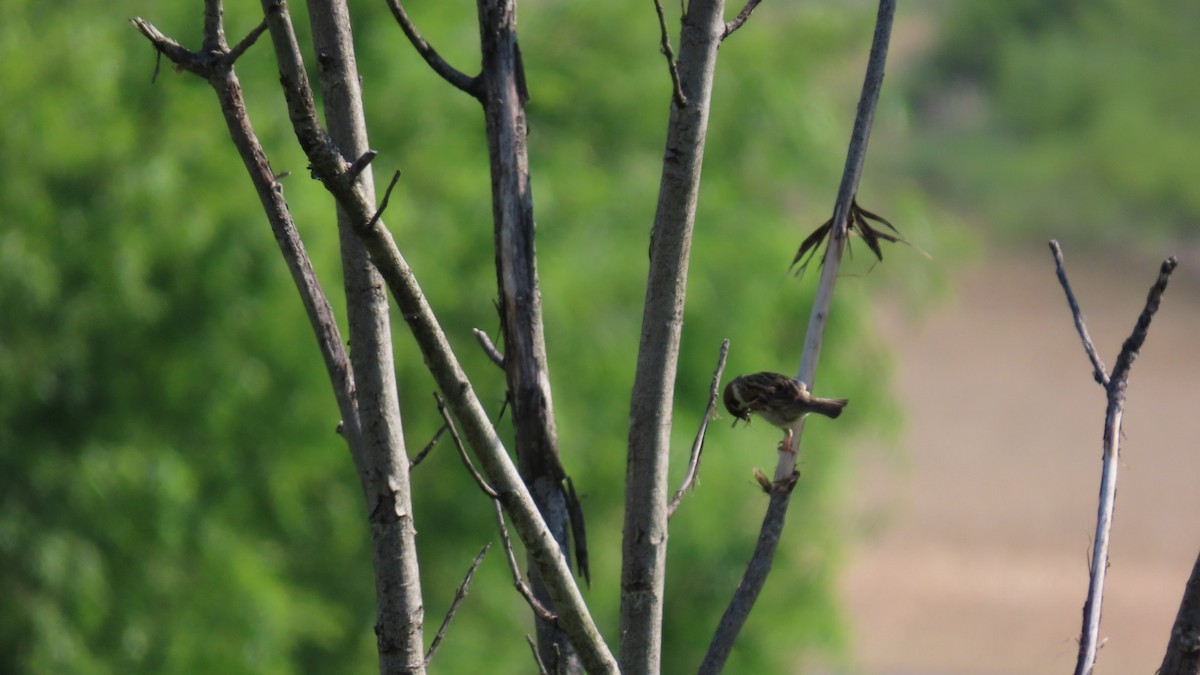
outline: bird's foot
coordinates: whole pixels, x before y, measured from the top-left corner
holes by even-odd
[[[796,454],[796,449],[792,446],[793,432],[790,428],[786,430],[785,437],[780,442],[777,449],[781,453],[785,452],[794,455]]]

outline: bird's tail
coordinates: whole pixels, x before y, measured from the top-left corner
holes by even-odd
[[[826,416],[832,419],[839,417],[845,407],[848,403],[848,399],[835,399],[813,398],[812,403],[812,412]]]

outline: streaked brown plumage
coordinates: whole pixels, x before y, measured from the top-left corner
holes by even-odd
[[[726,385],[723,398],[726,409],[736,418],[749,423],[751,414],[755,413],[776,427],[787,429],[799,418],[810,413],[816,413],[832,418],[837,418],[848,403],[847,399],[830,399],[811,396],[804,383],[785,375],[769,372],[762,372],[736,377]]]

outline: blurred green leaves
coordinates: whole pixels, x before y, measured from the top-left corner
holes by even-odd
[[[990,222],[1000,236],[1069,236],[1083,244],[1129,245],[1135,238],[1144,249],[1162,240],[1194,235],[1200,207],[1200,189],[1193,177],[1200,171],[1200,134],[1193,111],[1200,105],[1200,90],[1191,85],[1200,55],[1200,7],[1187,0],[1062,2],[970,3],[947,9],[942,38],[917,76],[918,142],[923,145],[922,181],[971,218]]]
[[[0,137],[0,307],[0,598],[0,671],[96,673],[366,672],[375,667],[371,554],[358,482],[335,428],[338,418],[307,322],[205,83],[165,67],[153,86],[154,52],[124,21],[139,13],[188,46],[199,42],[201,5],[14,2],[0,28],[0,88],[8,105]],[[609,640],[616,642],[621,494],[629,397],[670,89],[652,6],[641,3],[530,3],[521,9],[522,48],[531,91],[530,142],[546,330],[563,457],[587,509],[595,581],[588,597]],[[679,474],[702,410],[721,338],[733,340],[728,373],[795,367],[814,280],[786,276],[797,242],[829,215],[870,35],[871,7],[766,5],[722,48],[692,263],[674,431]],[[490,194],[483,124],[477,103],[444,84],[412,52],[380,2],[353,4],[376,175],[404,170],[386,218],[486,404],[499,411],[504,376],[475,347],[470,328],[496,333]],[[890,416],[880,383],[887,352],[872,336],[865,299],[894,273],[889,267],[842,283],[817,391],[852,398],[856,415],[808,430],[804,473],[777,573],[733,656],[730,672],[781,672],[801,654],[836,651],[844,642],[832,593],[842,531],[837,506],[849,473],[848,438]],[[772,464],[777,433],[765,426],[733,431],[719,418],[710,430],[701,484],[672,521],[664,670],[694,670],[751,548],[764,505],[750,469]],[[436,448],[413,476],[429,637],[479,546],[496,538],[489,508],[448,446]],[[311,180],[287,124],[269,48],[260,43],[237,63],[251,114],[288,197],[335,310],[341,306],[333,206]],[[433,667],[446,672],[471,672],[485,655],[498,673],[528,670],[528,612],[511,588],[501,555],[487,559]],[[400,324],[395,332],[408,447],[415,454],[440,425],[422,360]],[[478,61],[477,30],[469,7],[413,2],[409,13],[444,56],[468,73]],[[253,8],[230,3],[225,16],[231,41],[258,22]]]

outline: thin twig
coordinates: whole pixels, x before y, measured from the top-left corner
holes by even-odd
[[[444,422],[435,433],[431,439],[415,457],[410,461],[409,466],[410,470],[414,468],[422,462],[439,441],[442,434],[446,432],[450,426]]]
[[[488,542],[482,549],[473,562],[459,587],[443,621],[431,643],[424,657],[426,668],[428,666],[436,652],[459,606],[467,595],[469,587],[474,575],[492,545]]]
[[[486,481],[475,468],[466,451],[464,445],[450,416],[444,400],[436,391],[434,395],[440,413],[463,462],[478,486],[486,495],[494,500],[498,499],[498,494]]]
[[[1074,320],[1075,326],[1083,344],[1086,354],[1093,365],[1093,375],[1096,382],[1107,387],[1109,379],[1106,369],[1098,354],[1089,334],[1081,311],[1066,274],[1061,248],[1057,240],[1050,240],[1049,245],[1055,261],[1057,276],[1062,286]]]
[[[377,156],[378,152],[372,149],[369,149],[356,159],[347,170],[347,179],[352,181],[356,179],[362,171],[366,169]]]
[[[178,67],[207,78],[207,70],[201,66],[201,59],[199,55],[187,49],[175,40],[164,35],[151,23],[140,17],[135,17],[129,21],[138,31],[150,41],[159,55],[164,55]],[[158,65],[156,61],[155,76],[158,71]]]
[[[660,0],[654,0],[661,33],[660,43],[662,54],[666,57],[673,86],[673,97],[676,104],[682,108],[687,106],[688,102],[683,92],[674,51],[670,43],[669,34],[663,9]]]
[[[1161,264],[1158,277],[1149,292],[1146,303],[1129,338],[1123,344],[1122,349],[1114,366],[1112,378],[1122,382],[1122,386],[1133,361],[1137,356],[1147,336],[1151,320],[1159,308],[1162,296],[1165,291],[1171,274],[1177,266],[1177,259],[1172,255]]]
[[[407,14],[399,0],[386,0],[395,19],[410,42],[430,67],[440,76],[452,85],[478,99],[482,96],[481,88],[478,77],[473,78],[457,70],[442,58],[437,52],[422,36]]]
[[[499,351],[486,333],[479,329],[473,329],[473,332],[482,349],[492,362],[496,364],[500,369],[504,370],[505,366],[505,360],[503,355]]]
[[[549,675],[547,668],[541,658],[535,642],[530,635],[526,634],[526,641],[531,649],[535,662],[537,666],[539,675]]]
[[[735,19],[727,23],[720,39],[724,40],[741,27],[747,21],[751,14],[762,0],[748,0]]]
[[[519,566],[512,548],[511,541],[504,518],[503,510],[498,497],[493,497],[493,503],[502,541],[513,579],[513,584],[539,618],[546,622],[553,623],[557,621],[557,615],[541,604],[534,595],[532,590],[524,580],[520,572]]]
[[[1124,343],[1111,376],[1103,376],[1103,369],[1088,336],[1078,304],[1074,299],[1062,260],[1061,249],[1053,240],[1050,246],[1054,254],[1058,276],[1066,294],[1078,330],[1095,368],[1096,379],[1105,388],[1107,399],[1103,441],[1102,470],[1096,528],[1091,555],[1088,591],[1083,611],[1083,619],[1075,675],[1090,675],[1093,671],[1099,646],[1099,631],[1115,501],[1120,452],[1121,425],[1130,368],[1146,338],[1152,317],[1157,312],[1170,275],[1176,266],[1176,260],[1173,256],[1163,262],[1158,276],[1148,295],[1146,303],[1130,336]]]
[[[400,170],[397,170],[390,181],[380,205],[368,223],[368,228],[374,228],[380,219],[389,202],[391,194],[401,175]]]
[[[709,422],[716,413],[719,393],[719,387],[725,365],[729,347],[729,339],[724,339],[721,345],[718,362],[711,382],[709,403],[692,446],[688,467],[681,485],[673,497],[668,507],[668,519],[672,516],[679,506],[686,492],[694,487],[698,475],[703,447]]]
[[[499,495],[484,479],[474,467],[467,454],[465,447],[449,414],[444,401],[439,394],[435,393],[439,411],[448,427],[452,439],[466,467],[482,491],[492,500],[503,545],[513,578],[514,585],[533,610],[543,620],[549,622],[557,622],[557,616],[541,604],[534,596],[532,591],[522,578],[504,519],[504,514]]]
[[[810,391],[814,391],[815,374],[846,240],[852,205],[862,173],[874,112],[882,85],[895,8],[895,0],[880,0],[866,73],[833,216],[833,224],[822,268],[821,276],[811,310],[797,379],[807,384]],[[789,495],[797,479],[796,463],[804,416],[791,427],[792,446],[780,449],[774,476],[775,489],[760,531],[759,543],[711,642],[700,673],[717,673],[723,668],[735,640],[746,620],[761,590],[771,566],[782,527],[788,499],[777,496],[782,492]]]
[[[228,64],[231,65],[247,50],[248,50],[267,29],[267,24],[265,19],[251,31],[251,32],[229,51],[225,58]]]

